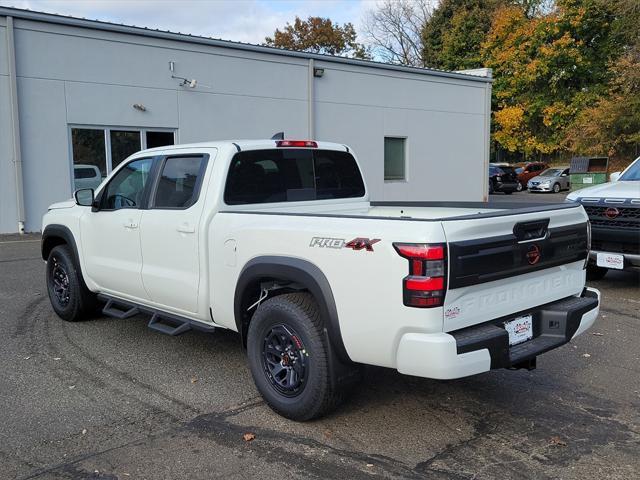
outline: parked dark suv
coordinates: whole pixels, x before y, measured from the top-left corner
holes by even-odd
[[[502,192],[506,194],[512,194],[513,192],[518,190],[518,178],[514,167],[500,165],[490,164],[489,169],[489,193],[492,194],[496,192]]]

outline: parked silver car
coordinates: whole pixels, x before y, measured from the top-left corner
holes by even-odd
[[[570,187],[569,167],[556,167],[546,169],[537,176],[532,178],[528,181],[527,186],[530,192],[552,192],[557,193],[565,189],[569,189]]]

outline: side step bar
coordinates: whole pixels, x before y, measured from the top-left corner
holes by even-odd
[[[125,310],[118,308],[116,303],[113,299],[109,299],[102,310],[102,313],[107,316],[119,319],[126,319],[134,316],[140,313],[139,309],[135,306],[128,306],[128,310]]]
[[[161,333],[173,336],[179,335],[193,329],[205,332],[211,332],[215,331],[215,327],[208,324],[151,308],[128,301],[115,298],[102,294],[98,294],[98,298],[106,303],[102,311],[105,316],[121,319],[126,319],[140,314],[147,315],[151,317],[148,324],[149,328]]]
[[[175,336],[179,335],[187,331],[191,330],[191,326],[190,322],[185,322],[179,323],[175,320],[165,319],[156,313],[154,313],[149,321],[148,326],[151,329],[168,335]]]

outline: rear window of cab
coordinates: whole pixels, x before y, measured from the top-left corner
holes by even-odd
[[[366,194],[362,177],[354,157],[348,152],[328,150],[281,148],[273,149],[245,151],[236,153],[231,161],[224,193],[224,202],[229,205],[288,202],[362,197]]]

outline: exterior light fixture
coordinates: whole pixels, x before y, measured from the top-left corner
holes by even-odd
[[[133,103],[133,108],[140,111],[144,112],[147,110],[145,106],[144,105],[139,103],[135,103],[134,105]]]
[[[319,78],[323,77],[324,73],[324,68],[315,67],[313,70],[313,76]]]

